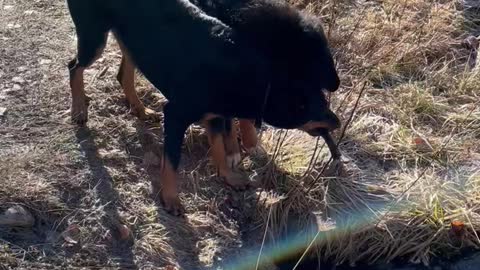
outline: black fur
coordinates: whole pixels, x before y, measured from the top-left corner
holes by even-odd
[[[151,83],[165,95],[169,102],[164,108],[165,153],[176,170],[179,163],[181,146],[185,130],[191,124],[199,120],[208,112],[228,118],[260,119],[279,128],[298,128],[309,121],[326,121],[334,123],[333,128],[339,126],[339,120],[328,108],[322,89],[334,91],[338,88],[339,81],[326,39],[318,22],[302,14],[282,2],[270,0],[246,1],[230,1],[220,10],[210,9],[211,14],[216,13],[224,22],[208,15],[196,6],[185,0],[67,0],[76,29],[79,43],[78,64],[87,67],[104,47],[108,31],[112,30],[127,49],[135,64]]]

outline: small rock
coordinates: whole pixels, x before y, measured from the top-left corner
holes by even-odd
[[[4,107],[0,107],[0,116],[4,116],[7,110],[8,109]],[[0,98],[1,100],[1,95]]]
[[[39,63],[41,64],[39,65],[46,65],[52,63],[52,60],[48,59],[41,59]]]
[[[12,207],[11,207],[5,211],[3,215],[0,216],[0,225],[12,226],[19,227],[31,227],[35,224],[35,220],[32,214],[22,206],[17,205]]]
[[[68,226],[66,230],[62,233],[62,235],[65,241],[66,242],[70,244],[77,244],[79,241],[80,233],[81,231],[79,226],[75,224],[71,224],[73,225]]]
[[[2,8],[5,10],[11,10],[15,7],[12,5],[6,5]]]
[[[11,90],[16,91],[21,90],[21,86],[18,84],[14,84]]]
[[[23,13],[26,15],[31,15],[36,12],[33,10],[27,10]]]
[[[18,24],[9,23],[8,25],[7,23],[7,28],[10,29],[17,29],[22,27],[20,26],[22,25]]]
[[[29,67],[24,66],[21,66],[16,69],[20,72],[24,72],[29,69],[27,68]]]
[[[471,35],[469,36],[463,40],[462,44],[468,49],[471,50],[477,50],[479,47],[480,43],[479,38]]]
[[[13,77],[12,80],[12,82],[22,84],[26,81],[21,77],[16,76],[18,77]]]
[[[480,47],[480,42],[479,37],[471,36],[469,36],[463,40],[462,44],[466,49],[470,50],[470,55],[469,55],[467,64],[470,69],[474,69],[477,64],[478,53],[479,45]]]
[[[131,232],[127,225],[121,224],[118,229],[119,233],[119,236],[120,240],[128,240],[130,238]]]
[[[122,151],[117,149],[111,150],[110,151],[105,149],[99,149],[98,153],[100,158],[105,159],[126,159],[127,157],[126,153]]]

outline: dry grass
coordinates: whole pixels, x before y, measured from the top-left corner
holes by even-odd
[[[265,231],[265,245],[259,263],[267,256],[288,257],[303,251],[315,236],[315,243],[310,250],[337,263],[380,262],[401,259],[428,264],[433,257],[449,257],[466,248],[480,248],[480,202],[480,105],[480,70],[467,68],[469,53],[460,43],[468,33],[478,34],[479,13],[465,12],[458,1],[394,0],[360,2],[349,0],[292,1],[294,5],[322,16],[336,56],[343,84],[341,90],[331,96],[333,108],[346,120],[352,118],[339,147],[348,160],[343,165],[329,164],[327,151],[322,142],[296,131],[287,132],[266,128],[262,135],[262,144],[269,156],[245,157],[244,165],[258,189],[241,193],[233,192],[216,179],[214,170],[207,160],[207,142],[199,130],[193,128],[188,134],[183,156],[181,197],[187,208],[186,219],[169,217],[150,194],[149,178],[159,176],[155,158],[161,149],[161,125],[157,123],[141,123],[130,115],[115,77],[119,56],[117,47],[110,43],[104,55],[87,73],[87,92],[93,97],[88,128],[78,129],[69,123],[69,99],[65,64],[74,53],[75,36],[64,2],[5,0],[0,2],[0,106],[8,108],[6,115],[0,118],[0,211],[19,203],[35,214],[36,222],[32,229],[0,228],[0,264],[17,268],[137,267],[146,269],[171,266],[183,269],[220,267],[236,261],[238,269],[254,269]],[[149,106],[161,111],[162,99],[145,80],[139,80],[136,86]],[[465,223],[465,233],[459,237],[452,233],[450,224],[454,219]],[[118,240],[120,224],[126,224],[132,232],[130,241]],[[66,236],[72,226],[78,229],[71,242]],[[312,233],[295,238],[300,230]]]

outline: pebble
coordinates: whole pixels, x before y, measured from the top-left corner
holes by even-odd
[[[41,59],[40,61],[40,65],[46,65],[52,63],[52,60],[48,59]]]
[[[128,226],[121,224],[118,229],[119,231],[119,236],[120,240],[128,240],[130,238],[131,232]]]
[[[16,29],[21,28],[21,25],[19,24],[8,23],[7,26],[8,29]]]
[[[35,219],[31,213],[23,207],[19,205],[18,205],[8,208],[0,217],[0,225],[16,227],[31,227],[35,224]]]
[[[12,82],[22,84],[26,81],[22,78],[20,77],[13,77],[12,80]]]

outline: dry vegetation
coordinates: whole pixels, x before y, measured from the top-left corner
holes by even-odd
[[[0,118],[0,211],[21,204],[35,216],[35,225],[29,228],[0,227],[0,265],[29,269],[77,267],[99,267],[188,269],[221,267],[233,262],[232,269],[255,269],[263,236],[265,241],[259,263],[267,263],[267,256],[285,259],[301,252],[314,240],[310,250],[337,263],[382,262],[399,259],[428,264],[433,257],[449,257],[466,248],[480,248],[480,143],[480,69],[467,66],[472,55],[461,43],[468,34],[480,35],[478,11],[466,12],[461,2],[454,0],[398,0],[364,1],[345,0],[291,1],[300,8],[322,16],[335,53],[343,84],[340,92],[331,95],[332,105],[348,125],[346,131],[335,134],[346,159],[344,165],[330,164],[324,144],[300,132],[264,129],[261,143],[268,154],[244,158],[244,165],[257,189],[235,193],[220,182],[207,158],[207,142],[200,129],[192,128],[188,133],[183,154],[181,196],[188,211],[184,219],[167,216],[150,192],[149,178],[158,176],[157,156],[161,149],[161,123],[142,123],[129,113],[115,76],[119,60],[119,50],[111,41],[104,55],[87,73],[87,91],[92,98],[88,128],[79,129],[69,123],[69,98],[66,64],[76,48],[74,31],[64,1],[30,0],[0,0],[0,106],[7,110]],[[164,99],[144,80],[139,80],[137,87],[147,105],[160,111]],[[132,230],[127,240],[122,240],[122,223]],[[465,228],[458,233],[450,227],[452,222],[463,223]],[[313,233],[295,237],[297,231]]]

